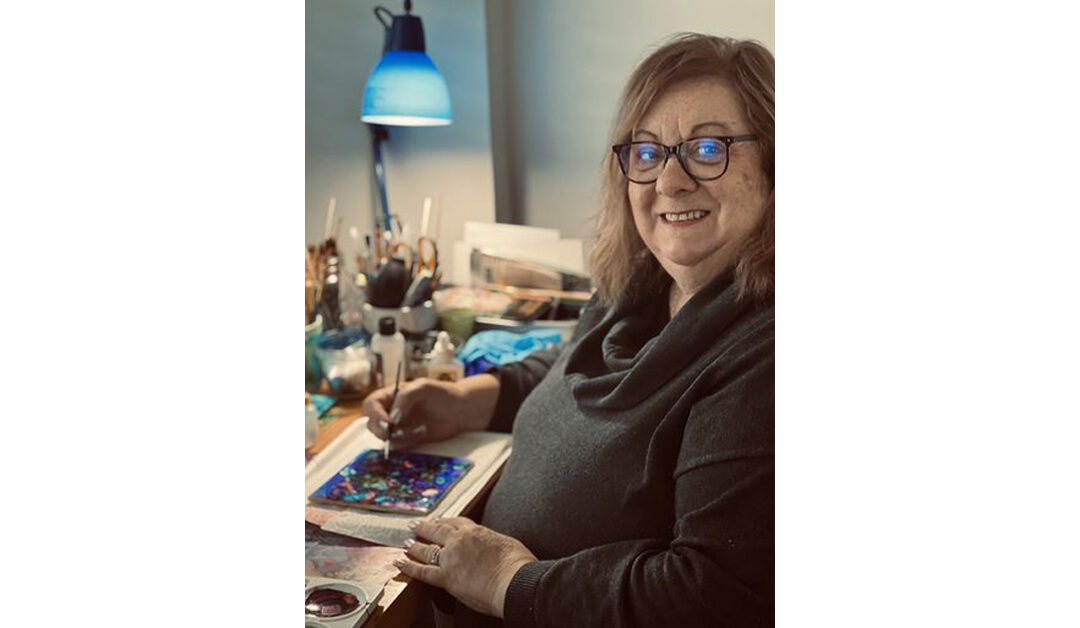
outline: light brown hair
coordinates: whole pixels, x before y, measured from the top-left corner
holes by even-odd
[[[774,162],[775,139],[774,120],[774,57],[760,43],[684,32],[670,39],[638,65],[624,88],[608,145],[629,142],[632,131],[663,91],[682,81],[699,78],[721,78],[731,86],[741,101],[751,133],[757,136],[762,169],[768,181],[769,191],[761,224],[742,246],[736,258],[735,278],[740,298],[766,299],[772,295],[774,287]],[[639,236],[633,221],[625,179],[612,150],[608,149],[603,163],[602,206],[597,223],[597,238],[590,256],[590,270],[602,303],[611,304],[629,287],[650,290],[664,275],[663,269]]]

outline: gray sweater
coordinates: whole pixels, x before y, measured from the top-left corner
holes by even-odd
[[[540,560],[518,570],[505,597],[505,626],[753,626],[773,624],[774,523],[774,305],[738,302],[730,272],[709,284],[668,321],[666,284],[605,309],[592,303],[585,309],[571,342],[563,349],[543,351],[500,370],[500,393],[491,430],[513,430],[514,451],[486,506],[481,523],[522,541]],[[459,615],[459,624],[488,623],[480,618]]]

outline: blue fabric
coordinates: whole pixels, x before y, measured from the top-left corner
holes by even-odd
[[[309,394],[309,400],[316,410],[318,418],[320,418],[336,403],[336,399],[325,395],[317,394]]]
[[[491,368],[522,360],[536,351],[557,345],[561,340],[561,332],[550,330],[534,330],[523,333],[516,333],[498,330],[490,330],[477,333],[471,336],[457,355],[465,363],[465,375],[468,376],[485,372]]]

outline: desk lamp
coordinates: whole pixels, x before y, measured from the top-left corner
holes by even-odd
[[[411,15],[412,0],[404,0],[405,15],[394,15],[382,5],[374,9],[375,15],[385,28],[385,43],[382,57],[367,79],[363,100],[362,120],[368,124],[372,135],[374,167],[382,211],[382,231],[392,230],[387,198],[381,144],[390,136],[385,126],[446,126],[452,123],[450,98],[446,81],[426,53],[423,26],[419,17]]]

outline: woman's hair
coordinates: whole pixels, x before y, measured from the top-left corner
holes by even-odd
[[[769,188],[762,222],[739,250],[735,267],[735,276],[740,298],[764,299],[772,294],[774,285],[774,57],[760,43],[684,32],[672,38],[646,58],[634,71],[624,89],[608,145],[628,142],[635,127],[660,95],[675,84],[689,79],[718,78],[727,82],[739,97],[751,133],[757,136],[762,169],[766,176]],[[603,201],[597,224],[597,238],[590,257],[590,269],[602,303],[611,304],[628,288],[648,289],[663,277],[664,271],[638,234],[633,219],[627,191],[627,181],[622,174],[614,152],[608,149],[603,164]]]

